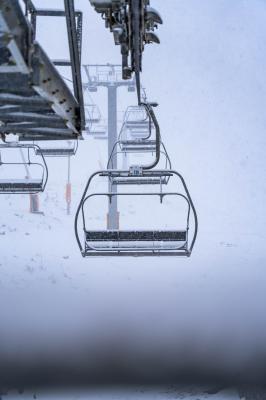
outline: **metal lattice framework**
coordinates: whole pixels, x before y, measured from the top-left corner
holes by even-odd
[[[86,64],[88,65],[83,65],[85,73],[88,81],[84,84],[84,89],[86,89],[90,92],[96,92],[98,89],[98,87],[107,87],[107,89],[110,85],[115,87],[126,86],[129,92],[135,92],[135,79],[133,78],[126,81],[123,78],[121,70],[121,65],[113,64]]]
[[[26,12],[24,13],[18,0],[1,0],[0,5],[0,89],[0,134],[4,137],[11,133],[18,135],[20,140],[26,141],[39,140],[65,140],[78,138],[81,134],[85,124],[80,66],[82,14],[75,12],[73,0],[65,0],[65,9],[60,11],[36,9],[32,1],[24,0]],[[52,61],[35,39],[37,16],[60,16],[66,19],[70,57],[69,61]],[[55,65],[69,65],[72,71],[73,83],[73,93],[58,71]]]

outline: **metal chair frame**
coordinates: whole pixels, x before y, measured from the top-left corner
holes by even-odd
[[[158,178],[150,177],[145,177],[141,176],[137,177],[136,175],[134,181],[133,179],[123,178],[110,177],[110,181],[111,185],[155,185],[168,184],[170,179],[170,175],[166,175],[166,176]],[[111,157],[110,157],[107,165],[107,169],[113,169],[113,158],[120,154],[136,154],[136,150],[126,151],[121,150],[111,153]],[[162,147],[163,145],[163,150],[160,150],[160,161],[163,155],[165,159],[165,170],[171,170],[172,166],[171,161],[165,147],[161,141]],[[146,153],[145,149],[144,151],[138,151],[138,154]],[[152,153],[155,151],[153,149]],[[134,166],[131,167],[134,168]]]
[[[189,257],[193,249],[196,240],[198,229],[198,220],[196,211],[192,200],[184,179],[181,174],[173,170],[161,170],[143,171],[143,176],[164,176],[168,174],[177,177],[181,183],[184,190],[184,194],[179,192],[163,192],[161,184],[159,192],[139,193],[130,192],[122,193],[117,193],[109,192],[88,194],[89,189],[92,181],[96,176],[115,177],[127,176],[135,179],[134,175],[129,175],[129,170],[102,170],[92,174],[87,183],[76,213],[75,220],[75,234],[78,245],[83,257],[96,256],[184,256]],[[90,231],[97,232],[98,242],[109,243],[106,247],[102,246],[99,248],[87,243],[87,239],[88,231],[86,225],[86,220],[84,210],[84,204],[91,198],[96,196],[107,196],[111,202],[113,197],[118,196],[159,196],[162,203],[164,197],[169,196],[175,196],[182,197],[186,202],[188,206],[187,217],[187,224],[186,231],[174,231],[177,232],[183,232],[182,235],[186,237],[185,243],[181,247],[162,245],[162,242],[169,241],[169,236],[171,240],[171,232],[159,230],[147,231],[120,231],[122,230]],[[132,241],[129,236],[133,237],[133,242],[146,242],[145,237],[148,231],[149,237],[153,235],[153,240],[149,238],[148,241],[153,241],[153,245],[147,245],[146,247],[142,245],[138,247],[136,244],[126,247],[119,245],[119,235],[128,237],[127,243]],[[85,236],[84,245],[82,245],[79,235],[78,225],[80,213],[82,214],[83,232]],[[194,221],[194,232],[191,240],[189,240],[188,233],[190,225],[190,220],[191,210]],[[110,246],[110,241],[116,242],[116,246]],[[157,236],[157,240],[154,239]]]
[[[134,178],[126,176],[124,177],[115,177],[111,176],[110,178],[110,182],[111,186],[116,185],[114,186],[121,185],[154,185],[167,185],[172,175],[166,173],[165,175],[157,176],[146,174],[145,176],[141,175],[135,175]],[[164,163],[166,163],[165,168],[165,170],[171,169],[171,166],[167,165],[169,164],[167,157]],[[133,171],[135,167],[133,165],[130,170]],[[162,152],[165,156],[166,157],[165,153]]]
[[[42,147],[38,145],[36,149],[35,150],[35,154],[40,156],[40,152],[44,157],[50,157],[63,158],[72,156],[76,155],[76,153],[78,149],[78,140],[74,140],[72,146],[66,147],[56,146],[58,147],[53,146],[49,147]]]
[[[40,184],[40,188],[34,190],[30,188],[30,179],[28,185],[24,182],[19,182],[19,180],[14,180],[14,185],[17,183],[21,187],[18,189],[12,189],[12,181],[10,181],[10,185],[5,188],[3,184],[1,186],[1,179],[0,182],[0,194],[35,194],[44,191],[48,180],[48,168],[44,157],[39,146],[35,144],[6,143],[4,144],[0,144],[0,149],[16,149],[27,150],[27,162],[3,162],[0,157],[0,169],[2,165],[21,165],[21,166],[25,165],[30,166],[35,165],[41,168],[42,174],[40,180],[39,179]],[[42,162],[31,162],[30,151],[31,149],[36,155],[36,151],[37,147],[39,150],[39,154],[37,155],[41,157]]]
[[[102,127],[102,129],[98,131],[96,130],[95,130],[96,125],[94,128],[94,129],[89,129],[87,132],[88,136],[90,136],[97,140],[104,140],[108,139],[108,137],[107,130],[105,125],[101,125],[97,127]]]
[[[89,128],[90,127],[94,124],[100,122],[102,118],[101,113],[99,107],[95,104],[91,103],[89,104],[85,104],[85,112],[86,118],[85,116],[86,127],[88,123]]]
[[[157,119],[153,110],[153,107],[155,107],[158,105],[155,103],[141,103],[141,106],[145,108],[148,117],[150,121],[150,131],[148,136],[143,138],[143,142],[145,140],[147,145],[148,140],[151,136],[152,132],[151,131],[152,123],[155,128],[155,140],[152,141],[153,145],[155,142],[155,149],[154,151],[155,155],[155,159],[149,164],[139,166],[143,169],[148,170],[153,168],[159,163],[161,151],[160,147],[161,141],[160,128]],[[122,128],[118,137],[118,140],[114,143],[108,162],[108,166],[110,161],[110,160],[113,156],[114,151],[117,146],[122,140],[122,136],[123,128]]]
[[[148,129],[148,134],[145,136],[141,136],[137,135],[138,140],[139,139],[147,140],[151,137],[152,133],[152,130],[154,127],[153,121],[150,114],[149,110],[146,106],[147,103],[142,103],[138,106],[129,106],[126,111],[125,113],[124,120],[122,126],[120,130],[119,139],[122,137],[125,132],[125,131],[129,130],[132,137],[134,136],[132,130],[137,127],[141,128],[139,125],[142,125],[142,130],[143,130],[143,124],[145,124]],[[136,119],[130,120],[129,115],[130,117],[130,114],[136,113],[136,109],[138,113],[143,113],[142,119]]]
[[[142,140],[134,141],[130,141],[124,142],[126,141],[117,140],[114,145],[107,164],[107,170],[110,166],[113,170],[113,158],[120,154],[134,154],[138,153],[140,154],[144,153],[148,153],[155,154],[157,149],[156,146],[157,145],[156,141],[146,141]],[[169,157],[168,153],[164,144],[161,140],[160,145],[163,149],[163,151],[160,147],[160,156],[164,155],[166,159],[166,170],[167,168],[171,169],[171,161]],[[129,146],[128,149],[125,145],[125,142]],[[119,146],[119,150],[115,149]]]

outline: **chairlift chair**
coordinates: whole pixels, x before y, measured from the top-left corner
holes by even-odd
[[[151,119],[147,109],[145,106],[145,102],[139,106],[132,106],[128,107],[125,113],[123,125],[122,126],[122,130],[127,137],[138,139],[147,138],[150,136],[152,129],[154,129],[154,125]]]
[[[142,122],[146,120],[147,118],[147,114],[145,108],[138,105],[137,106],[133,105],[135,106],[131,106],[127,107],[125,114],[125,121],[132,122],[138,122],[136,121]]]
[[[142,174],[143,166],[135,164],[130,166],[128,173],[123,176],[118,177],[114,176],[110,176],[110,181],[111,185],[162,185],[168,184],[171,174],[168,173],[155,176],[153,172],[149,175],[148,171],[147,169],[145,178]],[[148,147],[143,146],[132,146],[128,145],[124,146],[123,143],[118,141],[115,146],[112,152],[107,165],[107,169],[113,169],[114,165],[114,159],[119,155],[126,156],[124,155],[136,154],[140,155],[141,154],[151,153],[153,154],[156,150],[155,141],[153,141],[153,145]],[[167,170],[172,169],[172,165],[167,151],[162,141],[160,144],[160,161],[163,161],[164,161],[164,169]],[[134,180],[132,177],[128,177],[128,174],[134,175]],[[162,163],[160,162],[160,167]]]
[[[154,170],[146,170],[144,176],[142,167],[135,165],[130,166],[128,172],[119,176],[115,176],[115,174],[110,176],[110,184],[115,186],[120,185],[167,185],[169,181],[172,174],[167,171],[172,168],[170,159],[169,158],[168,153],[161,150],[161,154],[165,159],[165,171],[167,172],[161,173],[154,173]],[[160,159],[162,159],[161,155]]]
[[[154,168],[158,163],[160,159],[161,149],[161,145],[160,128],[157,119],[153,110],[153,108],[157,104],[149,103],[142,103],[141,106],[145,111],[146,115],[150,122],[154,127],[155,135],[154,139],[150,139],[151,135],[151,128],[149,128],[149,135],[144,138],[136,140],[128,140],[123,138],[124,135],[123,126],[120,132],[118,139],[115,143],[112,150],[108,161],[107,168],[108,169],[112,162],[112,159],[117,156],[118,152],[117,148],[120,147],[121,152],[127,153],[132,152],[143,152],[154,153],[154,159],[148,163],[140,166],[143,169],[148,170]]]
[[[150,125],[149,121],[145,121],[141,122],[126,122],[125,125],[125,129],[127,129],[128,136],[132,138],[133,139],[139,139],[144,138],[148,136],[150,131]]]
[[[99,109],[97,105],[93,104],[85,104],[85,110],[86,118],[85,120],[87,125],[88,123],[90,127],[92,124],[99,123],[101,120],[101,114]]]
[[[78,141],[76,140],[74,141],[68,142],[68,146],[64,145],[59,145],[57,144],[53,146],[52,145],[48,146],[46,146],[42,145],[41,147],[37,146],[35,150],[36,151],[36,155],[40,155],[41,154],[45,157],[68,157],[73,156],[76,154],[78,147]]]
[[[13,167],[18,167],[19,169],[23,167],[26,169],[26,177],[20,178],[14,178],[14,174],[7,178],[0,178],[0,194],[35,194],[44,191],[48,180],[48,168],[40,148],[35,144],[4,143],[6,144],[0,144],[0,171],[6,166],[9,170]],[[5,162],[2,156],[6,150],[15,151],[17,148],[21,151],[22,161],[18,162]],[[30,172],[34,168],[38,170],[38,178],[32,178]],[[38,157],[39,161],[37,162],[32,160],[33,156]],[[24,155],[23,151],[26,151],[27,156]],[[37,153],[37,148],[39,149],[38,154]]]
[[[111,191],[102,193],[98,192],[94,193],[90,193],[91,183],[95,177],[120,178],[126,176],[131,179],[135,179],[134,174],[130,174],[128,170],[102,170],[94,173],[89,179],[77,210],[75,220],[75,233],[78,245],[83,257],[98,256],[184,256],[189,257],[193,249],[197,237],[198,223],[196,211],[186,184],[181,174],[173,170],[163,170],[143,171],[141,172],[144,178],[152,176],[156,177],[168,174],[177,177],[182,191],[167,192],[162,190],[162,185],[157,192],[142,193],[140,192],[124,192],[120,193]],[[115,229],[99,230],[91,229],[90,224],[91,220],[86,218],[85,207],[92,198],[106,197],[110,203],[114,197],[121,196],[143,196],[158,197],[162,204],[165,198],[174,197],[181,199],[186,205],[187,209],[185,218],[186,226],[181,229],[177,225],[176,229],[153,229],[129,230]],[[80,237],[79,224],[80,214],[81,214],[84,239],[82,244]],[[191,215],[194,220],[192,237],[189,236],[189,228],[191,228]]]
[[[93,136],[94,139],[97,139],[104,140],[108,138],[106,126],[104,125],[94,125],[92,128],[87,131],[87,132],[89,136]]]
[[[150,174],[148,170],[147,173],[143,176],[142,174],[136,175],[131,172],[135,167],[133,165],[126,174],[122,174],[121,176],[110,176],[110,180],[111,186],[124,185],[137,185],[141,186],[146,185],[155,185],[159,186],[168,184],[170,177],[174,175],[168,172],[160,173],[155,174],[153,170]]]

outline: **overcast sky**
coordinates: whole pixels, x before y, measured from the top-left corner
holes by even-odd
[[[184,349],[182,340],[191,338],[190,345],[198,340],[200,344],[193,355],[210,345],[213,352],[224,349],[229,366],[235,352],[243,356],[250,343],[250,350],[264,355],[266,326],[265,317],[265,267],[266,185],[265,181],[266,163],[265,151],[266,145],[266,2],[261,0],[151,0],[152,5],[162,13],[164,24],[158,32],[162,44],[147,46],[144,53],[142,80],[150,100],[157,100],[160,105],[157,111],[163,140],[171,156],[173,167],[184,174],[199,215],[199,237],[190,260],[162,259],[129,259],[95,260],[90,264],[79,256],[73,236],[66,230],[69,247],[74,254],[68,272],[78,288],[83,287],[84,302],[79,290],[66,298],[76,306],[74,339],[70,334],[68,350],[80,344],[79,333],[97,359],[97,348],[104,349],[113,361],[112,346],[126,356],[131,348],[131,364],[139,357],[163,369],[175,351],[175,363]],[[104,23],[91,7],[88,0],[76,0],[76,4],[84,13],[83,52],[82,63],[120,63],[120,49],[114,46],[112,35],[104,28]],[[106,143],[86,138],[72,164],[72,179],[74,190],[74,208],[88,175],[99,168],[99,155],[106,157]],[[49,27],[41,22],[38,33],[38,38],[51,57],[61,58],[67,56],[63,23],[51,20]],[[66,170],[62,168],[62,160],[50,162],[50,182],[57,184],[65,182]],[[119,111],[131,104],[136,104],[136,94],[128,95],[122,88],[119,93]],[[92,98],[106,114],[106,93],[102,90]],[[65,317],[65,324],[70,323],[63,296],[57,304],[58,314]],[[60,8],[60,2],[52,0],[36,0],[36,4]],[[30,257],[32,249],[19,239],[20,248]],[[61,336],[60,318],[56,315],[53,322],[58,330],[58,341]],[[7,342],[9,339],[9,326],[4,325]],[[14,259],[8,261],[8,270],[12,270]],[[4,245],[0,253],[9,256],[7,249]],[[52,257],[47,270],[54,268]],[[38,349],[41,329],[35,343]],[[2,196],[2,207],[9,207]],[[53,306],[48,305],[48,320]],[[22,207],[19,199],[15,207]],[[76,268],[80,268],[80,275],[76,275]],[[160,364],[162,352],[164,362]],[[14,334],[20,330],[11,329]]]

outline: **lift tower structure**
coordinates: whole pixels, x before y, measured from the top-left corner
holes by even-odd
[[[84,86],[84,89],[90,92],[97,92],[98,87],[106,87],[108,94],[108,161],[110,158],[114,147],[117,141],[117,89],[122,86],[127,87],[129,92],[135,92],[135,79],[123,80],[121,65],[109,64],[91,64],[89,65],[84,65],[87,81]],[[109,203],[109,207],[107,219],[107,229],[119,229],[119,217],[117,203],[117,196],[113,196],[111,202]],[[112,158],[113,160],[112,169],[117,169],[117,158],[116,156]],[[117,190],[113,186],[112,191]],[[110,186],[108,191],[111,191]]]

